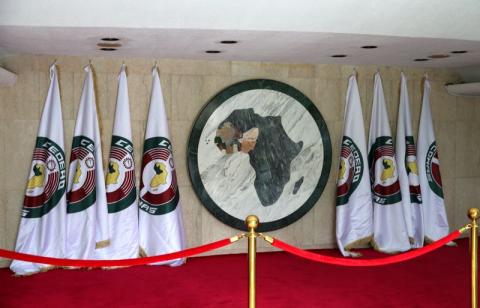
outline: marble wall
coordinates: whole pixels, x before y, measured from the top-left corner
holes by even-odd
[[[304,248],[334,247],[335,243],[335,186],[347,80],[352,71],[353,66],[329,65],[317,65],[224,61],[205,61],[170,59],[157,59],[166,103],[179,180],[188,247],[194,246],[230,236],[239,232],[216,220],[200,203],[191,186],[186,165],[186,149],[189,132],[197,114],[208,99],[225,87],[238,81],[256,78],[268,78],[288,83],[301,91],[314,102],[324,117],[332,138],[333,162],[329,180],[320,199],[310,212],[291,226],[269,233],[286,241]],[[26,181],[39,120],[49,82],[48,67],[57,58],[61,92],[66,142],[66,156],[69,157],[73,130],[84,74],[81,67],[89,62],[87,57],[77,57],[22,55],[0,57],[0,66],[18,74],[18,81],[14,87],[0,87],[0,247],[10,249],[14,247]],[[480,99],[455,97],[447,94],[443,86],[446,82],[455,82],[459,78],[449,70],[427,70],[432,86],[431,104],[439,149],[448,217],[452,229],[466,223],[466,209],[479,204],[475,201],[480,199],[480,144],[477,139],[480,128]],[[111,58],[92,58],[94,72],[103,150],[106,159],[110,142],[116,97],[117,75],[123,59],[127,66],[136,160],[139,167],[151,84],[151,68],[156,59],[134,58],[121,59]],[[393,134],[395,134],[401,67],[380,67]],[[373,89],[373,76],[377,67],[357,66],[366,130],[369,126]],[[408,78],[414,131],[416,136],[421,104],[421,79],[425,71],[421,69],[402,68]],[[240,242],[213,253],[233,253],[246,251],[246,242]],[[261,241],[259,250],[265,251],[272,249]],[[7,266],[9,262],[2,260],[0,266]]]

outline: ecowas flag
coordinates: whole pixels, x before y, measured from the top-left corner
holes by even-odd
[[[139,219],[140,247],[142,255],[151,256],[179,251],[185,248],[183,226],[179,198],[179,193],[175,167],[169,133],[167,118],[158,72],[155,66],[153,70],[152,90],[144,144],[139,199]],[[173,266],[184,264],[184,258],[172,261],[157,264],[167,263]]]
[[[380,74],[376,72],[374,84],[374,93],[369,136],[369,162],[373,203],[374,207],[373,224],[374,231],[373,246],[377,250],[389,253],[409,250],[410,246],[402,205],[402,199],[398,175],[398,171],[388,117]]]
[[[108,221],[111,239],[111,245],[98,251],[105,254],[105,258],[112,259],[121,259],[134,258],[138,257],[139,251],[138,240],[138,209],[136,202],[135,171],[130,116],[128,90],[127,78],[124,65],[122,65],[118,78],[118,87],[116,108],[106,180],[106,192],[108,207]]]
[[[423,223],[421,203],[421,195],[416,156],[416,149],[412,132],[407,83],[405,75],[401,72],[401,79],[400,98],[397,125],[396,150],[396,158],[398,165],[398,173],[402,197],[402,201],[407,231],[409,237],[413,248],[418,248],[423,246]]]
[[[429,101],[430,93],[430,86],[429,81],[425,78],[424,87],[423,98],[418,138],[418,161],[419,175],[423,206],[424,235],[427,242],[431,242],[439,239],[447,235],[449,231],[449,227],[444,204],[442,184],[438,151],[435,138]]]
[[[64,139],[60,95],[56,68],[54,64],[50,68],[50,84],[41,118],[27,184],[21,215],[21,219],[15,249],[18,252],[44,256],[60,258],[64,258],[64,246],[66,199],[65,195],[66,187],[66,169],[64,149]],[[14,260],[9,268],[19,275],[27,275],[47,269],[47,265]]]
[[[109,242],[106,195],[102,159],[101,142],[98,124],[92,72],[88,64],[84,69],[86,73],[79,106],[72,144],[69,173],[69,182],[67,198],[67,216],[66,257],[72,259],[91,259],[98,258],[95,250],[108,246]]]
[[[366,163],[367,156],[363,117],[358,87],[355,75],[352,75],[349,80],[346,99],[343,136],[342,140],[337,184],[336,213],[336,232],[337,242],[341,253],[345,256],[353,256],[357,255],[348,250],[362,244],[370,242],[373,234],[373,227],[372,218],[373,214],[372,201],[368,169]]]

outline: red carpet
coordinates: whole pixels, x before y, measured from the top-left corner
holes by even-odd
[[[468,240],[457,240],[459,247],[444,247],[425,256],[400,264],[370,268],[349,268],[320,264],[280,252],[257,254],[257,304],[258,308],[283,307],[353,307],[357,308],[370,307],[470,307],[470,282]],[[27,277],[13,277],[9,269],[0,269],[0,307],[202,307],[247,307],[248,284],[247,277],[247,255],[227,255],[221,256],[190,258],[185,266],[174,268],[159,266],[143,266],[113,270],[55,270]],[[386,256],[366,249],[363,254],[369,258]],[[338,256],[337,250],[321,250],[326,254]]]

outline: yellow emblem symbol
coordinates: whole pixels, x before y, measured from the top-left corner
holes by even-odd
[[[394,166],[394,162],[390,159],[383,159],[383,163],[382,161],[383,166],[383,170],[381,176],[381,181],[384,182],[388,179],[393,178],[394,176],[395,167]]]
[[[413,173],[418,175],[418,171],[416,162],[414,161],[410,162],[407,162],[407,169],[408,173]]]
[[[338,179],[339,177],[339,179],[343,179],[345,175],[346,171],[346,165],[345,160],[341,159],[343,160],[340,160],[339,173]]]
[[[115,161],[110,161],[108,165],[108,172],[106,178],[106,183],[107,185],[112,184],[117,184],[117,181],[120,173],[119,172],[119,168],[118,163],[114,162]]]
[[[78,184],[81,176],[82,175],[81,166],[80,168],[80,164],[81,163],[77,162],[76,169],[73,181],[74,184]]]
[[[42,164],[36,163],[33,167],[33,171],[34,175],[30,178],[27,184],[27,189],[30,189],[39,188],[43,186],[45,175],[45,166]]]
[[[166,180],[168,175],[165,164],[161,162],[157,162],[154,166],[155,175],[153,177],[150,183],[151,188],[156,188],[162,184],[166,184]]]

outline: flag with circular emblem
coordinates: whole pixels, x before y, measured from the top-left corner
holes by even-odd
[[[402,202],[407,230],[411,242],[412,248],[418,248],[423,246],[424,233],[423,228],[422,206],[420,186],[418,175],[418,171],[415,145],[412,131],[407,82],[405,75],[401,72],[400,98],[397,125],[396,148],[396,159],[398,163],[398,168],[399,180],[402,197]]]
[[[64,140],[60,93],[56,68],[55,64],[50,67],[50,83],[41,118],[31,165],[28,177],[15,250],[18,252],[37,255],[60,258],[64,257],[65,214],[66,208],[66,170],[64,148]],[[48,269],[48,265],[13,260],[9,268],[19,275],[27,275]]]
[[[149,111],[145,136],[139,194],[139,221],[140,247],[142,255],[150,256],[174,252],[185,248],[185,243],[180,204],[180,198],[174,161],[167,120],[167,116],[157,68],[155,66],[152,72],[152,88]],[[184,259],[166,262],[172,266],[184,264]]]
[[[438,148],[436,143],[430,106],[430,83],[426,78],[424,84],[423,98],[418,137],[418,164],[420,183],[423,205],[424,235],[427,242],[435,241],[445,236],[449,233],[449,226],[445,208],[438,152]]]
[[[96,251],[109,245],[110,241],[107,216],[107,206],[102,159],[101,141],[98,123],[92,71],[90,65],[84,66],[85,76],[75,127],[70,160],[67,200],[66,235],[66,257],[73,259],[83,259],[104,258]]]
[[[138,209],[136,203],[135,171],[130,116],[127,77],[125,69],[125,65],[122,65],[118,78],[118,87],[116,109],[115,114],[109,159],[106,174],[106,192],[108,207],[108,222],[111,238],[111,242],[109,246],[103,249],[99,250],[107,259],[121,259],[134,258],[138,257],[139,252],[138,237]]]
[[[369,163],[372,195],[374,208],[373,222],[374,236],[372,243],[375,249],[389,253],[409,250],[411,246],[409,241],[402,204],[402,198],[400,188],[398,173],[398,166],[396,161],[394,148],[386,106],[383,88],[380,74],[376,73],[374,79],[374,92],[369,135],[369,155],[368,159]]]
[[[338,247],[344,256],[356,256],[356,253],[349,250],[370,242],[373,234],[373,225],[372,221],[373,211],[367,162],[365,134],[363,116],[356,76],[352,75],[349,79],[346,98],[343,135],[341,146],[337,183],[336,212],[336,235]]]

